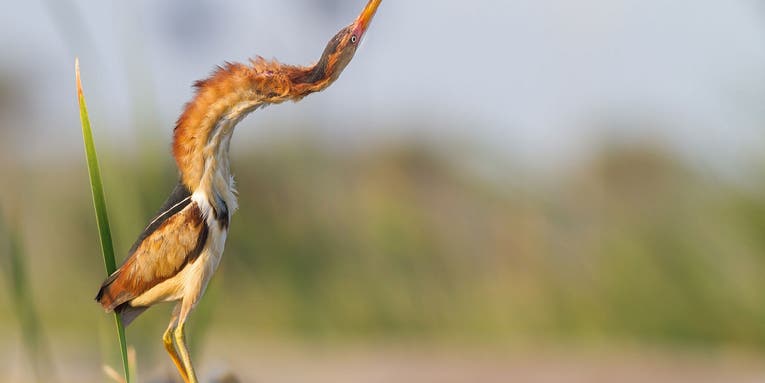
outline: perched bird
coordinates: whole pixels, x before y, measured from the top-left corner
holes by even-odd
[[[299,100],[312,93],[324,90],[334,82],[352,59],[381,1],[370,0],[354,22],[341,30],[330,40],[318,62],[310,66],[290,66],[258,57],[245,64],[229,63],[217,69],[210,77],[195,84],[196,93],[177,121],[174,131],[172,151],[180,174],[179,182],[156,216],[138,237],[121,266],[103,282],[95,299],[108,311],[117,311],[126,326],[151,305],[163,302],[177,302],[169,325],[163,336],[163,342],[185,383],[197,382],[185,341],[184,330],[185,322],[203,294],[221,259],[232,214],[237,208],[237,195],[230,169],[229,148],[235,125],[250,113],[265,105]]]

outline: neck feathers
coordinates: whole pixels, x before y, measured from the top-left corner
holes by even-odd
[[[229,63],[219,68],[208,78],[195,83],[196,95],[186,106],[175,126],[173,144],[173,153],[181,175],[181,181],[191,192],[216,181],[205,179],[215,173],[222,173],[224,177],[229,177],[228,160],[228,146],[234,126],[245,116],[259,107],[268,104],[277,104],[288,100],[297,101],[311,93],[323,90],[330,84],[331,80],[326,74],[326,64],[323,59],[312,67],[295,67],[257,57],[247,65],[236,63]]]

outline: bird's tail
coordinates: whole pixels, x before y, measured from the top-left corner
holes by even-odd
[[[141,306],[135,307],[126,302],[115,308],[114,311],[119,315],[122,322],[123,326],[127,327],[131,322],[148,308],[148,306]]]

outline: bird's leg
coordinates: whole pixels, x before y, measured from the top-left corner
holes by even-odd
[[[188,383],[198,383],[191,361],[189,353],[185,341],[185,324],[179,324],[179,326],[175,329],[174,334],[175,339],[185,370],[185,380]]]
[[[170,326],[165,332],[163,336],[163,342],[166,349],[185,383],[189,383],[189,379],[180,356],[178,354],[173,341],[172,333],[175,328]]]
[[[181,376],[184,382],[188,383],[188,376],[176,349],[173,339],[173,333],[177,325],[178,317],[179,305],[173,310],[173,316],[168,327],[164,333],[162,338],[165,348],[169,354]]]
[[[191,308],[189,304],[188,307],[184,301],[181,306],[181,310],[177,324],[173,334],[177,348],[182,360],[183,365],[185,369],[187,380],[186,378],[186,383],[198,383],[191,361],[190,355],[185,340],[185,320]]]

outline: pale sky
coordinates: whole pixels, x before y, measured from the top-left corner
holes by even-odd
[[[704,165],[738,166],[759,157],[765,144],[765,9],[748,0],[523,0],[507,1],[383,0],[365,43],[339,81],[322,94],[313,95],[297,105],[281,105],[257,112],[243,122],[237,132],[239,150],[256,140],[278,135],[274,126],[300,125],[300,131],[342,144],[347,140],[367,140],[407,135],[466,138],[514,158],[543,163],[563,163],[608,135],[664,140]],[[104,139],[128,147],[136,143],[135,107],[156,114],[158,125],[147,133],[161,142],[169,142],[171,129],[183,104],[192,96],[190,84],[224,61],[241,61],[258,54],[288,63],[308,64],[317,59],[328,39],[359,12],[366,0],[282,1],[243,0],[227,1],[147,0],[120,2],[78,0],[75,13],[60,0],[15,1],[0,16],[0,73],[7,82],[25,84],[19,105],[1,120],[15,132],[10,137],[55,155],[81,152],[73,84],[73,57],[79,54],[92,118],[99,132],[110,132]],[[607,127],[601,120],[654,121],[652,131],[637,123]]]

